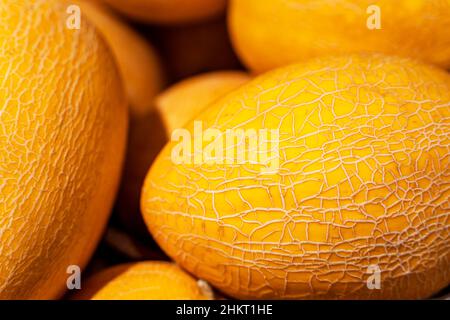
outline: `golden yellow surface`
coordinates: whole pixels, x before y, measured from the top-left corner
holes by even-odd
[[[258,72],[264,71],[292,63],[304,61],[312,57],[347,53],[374,52],[418,58],[445,67],[450,67],[450,0],[263,0],[230,0],[229,19],[230,30],[235,48],[247,66]],[[380,29],[368,29],[367,22],[372,26],[373,9],[368,7],[375,4],[380,10]]]
[[[168,255],[191,273],[235,298],[425,298],[447,286],[450,278],[450,75],[439,69],[407,59],[374,55],[352,55],[317,59],[273,71],[257,78],[212,105],[195,119],[202,122],[204,130],[214,128],[223,132],[227,129],[279,129],[280,168],[276,174],[262,174],[262,164],[174,164],[170,155],[176,142],[169,143],[158,157],[146,178],[141,203],[144,218],[153,236]],[[381,270],[381,290],[368,290],[368,268],[376,264]],[[186,128],[193,133],[193,121]]]
[[[79,300],[83,299],[102,300],[202,300],[211,299],[209,288],[204,286],[182,270],[173,263],[152,261],[150,262],[144,262],[124,264],[109,268],[100,272],[89,278],[87,282],[82,285],[82,289],[74,298]]]
[[[66,26],[68,4],[57,1],[0,0],[0,299],[40,299],[57,297],[65,290],[68,265],[84,266],[94,250],[109,215],[120,174],[126,137],[127,121],[126,101],[114,60],[107,47],[87,21],[83,20],[81,30],[70,30]]]
[[[136,19],[143,21],[152,23],[169,24],[189,23],[210,18],[219,15],[225,10],[226,0],[101,0],[122,12]]]

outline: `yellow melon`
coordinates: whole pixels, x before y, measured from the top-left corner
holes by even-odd
[[[99,272],[90,278],[82,285],[82,289],[74,297],[74,299],[83,300],[89,299],[96,300],[202,300],[211,299],[213,294],[210,288],[205,282],[197,281],[173,263],[152,261],[150,262],[144,262],[124,264],[112,267]]]
[[[104,6],[89,0],[77,0],[81,7],[82,11],[99,30],[108,42],[117,61],[118,66],[122,76],[129,101],[131,114],[134,117],[138,117],[145,116],[151,109],[153,105],[153,99],[162,89],[165,81],[163,72],[159,58],[155,50],[150,43],[117,17]]]
[[[191,145],[180,162],[178,150],[181,140],[169,143],[155,161],[145,181],[141,203],[144,218],[151,233],[166,253],[191,273],[235,298],[426,298],[450,283],[450,76],[439,69],[408,59],[375,55],[353,55],[317,59],[272,71],[253,80],[213,104],[186,126]],[[238,130],[245,132],[244,139],[227,140],[228,129],[239,137]],[[257,147],[250,141],[252,129],[256,133]],[[237,157],[243,145],[245,153],[244,159]],[[202,135],[195,132],[200,124]]]
[[[0,211],[0,299],[54,298],[63,293],[68,275],[67,270],[70,265],[84,266],[94,249],[107,220],[115,195],[123,158],[127,126],[127,108],[120,77],[109,49],[88,22],[83,19],[80,30],[68,28],[67,4],[60,1],[36,0],[0,0]]]
[[[226,4],[226,0],[125,0],[102,0],[123,13],[141,21],[153,23],[166,24],[171,24],[188,23],[213,17],[219,15],[225,10]]]
[[[368,0],[324,1],[310,0],[231,0],[229,12],[230,30],[235,48],[243,60],[251,69],[260,72],[317,56],[342,53],[377,52],[416,58],[445,67],[450,67],[450,0],[382,0],[376,1]]]

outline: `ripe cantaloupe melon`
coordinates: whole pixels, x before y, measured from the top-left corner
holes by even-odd
[[[0,299],[35,299],[54,298],[63,293],[66,283],[68,265],[84,266],[93,251],[104,228],[114,199],[121,169],[127,130],[127,108],[120,77],[109,49],[89,23],[83,19],[81,30],[72,30],[66,27],[68,5],[60,1],[36,0],[0,0],[0,245]]]
[[[338,57],[321,58],[275,70],[253,80],[212,105],[194,121],[201,121],[204,131],[213,127],[223,134],[228,129],[258,130],[262,128],[279,130],[278,146],[279,168],[277,172],[263,171],[269,162],[208,162],[175,164],[171,154],[178,142],[169,143],[155,161],[145,181],[141,203],[144,218],[153,236],[168,255],[190,272],[235,298],[385,298],[426,298],[450,283],[450,75],[436,68],[408,59],[378,55],[354,55]],[[381,274],[380,289],[369,289],[377,286],[375,273],[379,270]],[[243,140],[234,140],[230,150],[236,150]],[[195,125],[193,121],[185,127],[193,134]],[[210,141],[204,141],[199,143],[205,150]],[[268,148],[277,142],[273,138]]]
[[[231,0],[229,10],[229,26],[235,48],[246,65],[255,71],[260,72],[322,55],[367,52],[378,52],[416,58],[445,67],[450,67],[450,0],[444,0],[348,0],[342,1],[318,0]]]
[[[81,6],[82,12],[99,30],[105,38],[113,52],[123,79],[124,84],[130,104],[130,109],[132,117],[139,117],[144,116],[150,111],[153,106],[153,99],[162,89],[165,82],[165,78],[158,55],[152,45],[111,12],[106,6],[96,3],[91,0],[78,0],[77,3]]]
[[[225,10],[226,4],[226,0],[125,0],[102,0],[123,13],[141,21],[153,23],[166,24],[171,24],[188,23],[213,17],[219,15]]]
[[[174,264],[166,262],[148,261],[150,262],[144,262],[124,264],[108,268],[96,274],[88,279],[86,283],[82,284],[82,289],[74,297],[74,299],[83,300],[89,299],[94,300],[204,300],[212,298],[212,291],[206,283],[197,281]]]

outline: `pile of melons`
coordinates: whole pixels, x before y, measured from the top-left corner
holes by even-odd
[[[450,73],[450,2],[438,0],[350,0],[346,1],[286,0],[0,0],[0,299],[234,299],[421,299],[442,296],[450,283]]]

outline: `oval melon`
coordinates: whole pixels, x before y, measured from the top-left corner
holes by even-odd
[[[175,140],[167,145],[154,163],[146,178],[141,203],[144,218],[152,235],[169,256],[190,272],[235,298],[371,298],[426,298],[450,283],[450,75],[436,68],[407,59],[377,55],[354,55],[317,59],[279,69],[256,78],[212,105],[186,127],[193,138],[196,123],[203,125],[203,133],[208,129],[218,129],[215,141],[225,141],[224,134],[227,129],[258,130],[263,128],[278,131],[278,135],[265,136],[261,134],[258,142],[275,151],[268,160],[261,157],[250,163],[250,144],[245,144],[246,162],[238,162],[236,157],[227,157],[227,162],[216,161],[179,163],[171,154],[180,143]],[[244,141],[234,139],[227,147],[235,153]],[[380,289],[373,289],[371,276],[381,275]],[[204,151],[211,142],[205,140],[198,144]],[[255,153],[263,155],[264,149],[259,147]]]
[[[323,55],[366,52],[377,52],[416,58],[445,67],[450,67],[450,0],[380,0],[376,1],[364,0],[328,1],[306,0],[231,0],[229,10],[229,27],[235,48],[246,65],[256,72],[260,72]]]
[[[163,24],[172,24],[189,23],[210,18],[219,15],[225,10],[226,4],[226,0],[125,0],[102,0],[123,13],[131,17],[145,22]]]
[[[36,299],[55,298],[62,294],[66,286],[67,268],[71,265],[84,266],[93,251],[104,228],[115,196],[123,158],[127,126],[127,109],[119,74],[110,50],[87,21],[83,20],[81,30],[72,30],[66,27],[68,4],[59,1],[37,0],[32,2],[23,0],[0,0],[0,156],[0,299]]]
[[[206,283],[197,281],[173,263],[153,261],[144,262],[124,264],[112,267],[99,272],[87,280],[82,286],[82,290],[73,297],[79,300],[84,300],[88,299],[95,300],[204,300],[212,298],[212,291]]]

